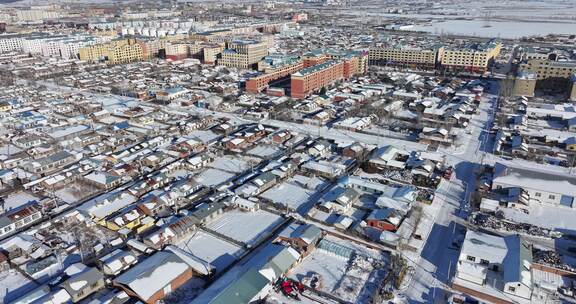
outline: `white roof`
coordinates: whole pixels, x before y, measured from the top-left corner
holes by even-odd
[[[543,192],[560,194],[568,196],[574,197],[576,193],[576,176],[561,173],[557,172],[547,171],[541,169],[537,170],[526,168],[507,166],[499,163],[495,165],[495,177],[492,184],[535,190],[539,190]]]
[[[170,245],[166,247],[166,251],[169,251],[177,255],[181,259],[185,262],[196,272],[206,276],[211,274],[215,269],[211,264],[197,257],[187,253],[175,246]]]
[[[497,236],[493,236],[488,234],[480,233],[470,230],[468,230],[462,246],[461,255],[462,256],[468,255],[476,257],[476,259],[483,259],[493,263],[502,264],[506,255],[508,250],[504,238]]]

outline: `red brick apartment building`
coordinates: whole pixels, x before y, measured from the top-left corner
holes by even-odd
[[[262,91],[267,88],[270,82],[289,76],[294,73],[304,68],[303,62],[299,60],[293,63],[285,65],[274,70],[258,76],[251,78],[246,81],[246,91],[250,93],[258,93]]]
[[[330,60],[304,69],[291,75],[291,97],[300,99],[305,98],[310,95],[315,91],[345,78],[344,71],[344,61],[336,61]]]

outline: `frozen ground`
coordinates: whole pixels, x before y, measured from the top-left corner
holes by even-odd
[[[329,254],[324,251],[317,249],[309,255],[289,273],[289,276],[296,280],[301,281],[305,278],[310,276],[315,273],[319,276],[320,286],[318,289],[324,292],[333,293],[337,287],[339,282],[343,277],[346,272],[348,265],[348,259],[330,254]]]
[[[279,216],[263,210],[258,210],[254,212],[244,212],[237,209],[234,209],[223,214],[217,219],[211,222],[207,227],[210,229],[227,236],[237,241],[252,245],[268,235],[276,227],[284,220]]]
[[[218,273],[233,263],[239,257],[244,253],[244,250],[236,245],[211,235],[202,231],[198,231],[189,237],[179,242],[177,246],[187,252],[210,263],[215,267]]]
[[[574,33],[573,27],[576,27],[576,23],[531,22],[509,21],[491,21],[487,23],[483,20],[449,20],[425,25],[417,25],[409,29],[412,31],[424,31],[436,34],[451,34],[486,37],[513,38],[518,38],[528,36],[553,34],[570,34]],[[484,26],[489,23],[489,27]]]
[[[216,169],[210,168],[193,177],[197,182],[206,186],[215,186],[224,183],[229,180],[235,176],[235,174]]]
[[[319,290],[333,295],[349,303],[368,303],[371,292],[364,293],[365,287],[370,278],[375,276],[374,267],[371,259],[356,255],[350,259],[344,258],[330,254],[322,250],[316,250],[306,258],[290,272],[289,276],[300,281],[314,274],[318,276],[320,283]],[[376,288],[376,283],[369,288]]]
[[[10,271],[6,271],[0,272],[0,303],[7,303],[25,295],[33,289],[39,285],[31,281],[15,270]]]
[[[250,253],[248,257],[242,260],[214,282],[201,294],[191,303],[198,304],[203,304],[208,303],[220,292],[235,281],[242,274],[246,271],[254,267],[261,267],[268,262],[269,258],[279,253],[284,247],[284,246],[273,244],[269,244]]]
[[[166,304],[186,304],[191,302],[203,289],[205,282],[201,278],[193,277],[183,285],[177,289],[171,292],[168,296],[164,298],[162,302]]]

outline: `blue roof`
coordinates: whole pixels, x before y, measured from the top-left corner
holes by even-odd
[[[121,130],[129,128],[130,126],[128,122],[129,121],[123,121],[125,122],[121,122],[114,125],[115,130],[116,129],[120,129]]]

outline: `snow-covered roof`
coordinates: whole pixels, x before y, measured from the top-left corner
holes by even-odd
[[[520,167],[507,166],[498,162],[495,166],[495,171],[493,184],[512,187],[519,187],[525,189],[537,190],[548,193],[555,193],[573,197],[576,192],[576,176],[566,174],[562,173],[543,170],[540,169],[536,170]]]
[[[175,246],[169,245],[171,246],[167,246],[165,250],[173,253],[185,262],[197,273],[207,276],[214,272],[215,268],[209,263],[197,257],[187,253]]]
[[[461,249],[461,256],[465,260],[467,255],[475,257],[477,260],[482,259],[486,260],[492,263],[502,264],[507,253],[508,249],[504,238],[483,233],[476,232],[471,230],[468,230]]]
[[[155,293],[162,289],[185,272],[189,270],[190,266],[175,254],[169,251],[161,251],[140,262],[126,272],[121,275],[114,280],[116,283],[124,285],[130,288],[140,298],[146,300],[150,299]]]

